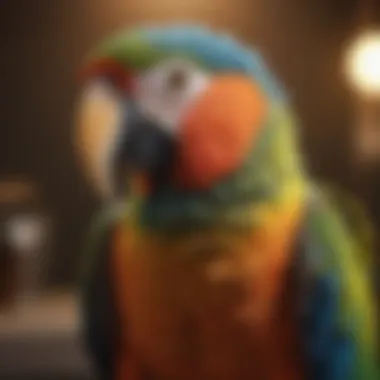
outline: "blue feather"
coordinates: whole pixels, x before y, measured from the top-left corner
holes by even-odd
[[[334,277],[326,276],[315,278],[311,293],[308,298],[309,306],[302,317],[302,332],[304,346],[308,364],[307,371],[309,380],[349,380],[354,368],[355,345],[347,334],[340,334],[338,326],[339,300],[338,283]]]
[[[275,100],[282,101],[286,100],[284,92],[277,81],[269,72],[260,54],[247,48],[234,39],[227,35],[223,36],[211,33],[206,29],[194,26],[173,26],[175,27],[155,28],[142,29],[139,33],[143,37],[155,48],[170,52],[172,51],[191,55],[196,57],[207,66],[216,71],[234,71],[248,74],[253,77],[259,82],[268,97]]]

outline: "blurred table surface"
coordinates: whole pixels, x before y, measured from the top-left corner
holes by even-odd
[[[57,379],[61,378],[80,379],[91,379],[91,372],[89,362],[81,347],[80,336],[80,327],[78,313],[77,301],[74,293],[57,293],[55,294],[45,295],[31,299],[26,302],[17,302],[14,306],[0,312],[0,379],[27,379],[31,377],[41,379]]]

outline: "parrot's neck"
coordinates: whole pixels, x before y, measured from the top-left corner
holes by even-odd
[[[237,192],[232,192],[230,197],[237,196],[233,201],[232,199],[223,201],[211,198],[214,194],[199,196],[183,196],[169,193],[163,194],[155,199],[151,199],[146,202],[136,202],[135,206],[136,213],[139,223],[142,227],[163,232],[182,232],[190,230],[207,228],[250,229],[255,226],[260,227],[264,222],[265,216],[268,212],[272,214],[276,209],[279,213],[290,204],[302,203],[306,196],[306,187],[300,182],[296,181],[292,181],[274,196],[269,195],[258,200],[253,197],[243,198],[241,193]]]

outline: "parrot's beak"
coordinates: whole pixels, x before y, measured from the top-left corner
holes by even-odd
[[[173,162],[174,142],[160,127],[145,117],[131,104],[126,106],[125,99],[121,99],[119,95],[113,91],[112,87],[102,81],[95,81],[88,86],[79,100],[76,115],[76,141],[81,160],[95,188],[103,198],[124,197],[128,191],[151,192],[166,178]]]
[[[125,185],[126,177],[128,177],[130,186],[135,187],[139,187],[138,191],[152,192],[170,177],[174,160],[175,146],[175,142],[171,136],[164,132],[162,128],[154,122],[148,119],[139,112],[138,109],[131,106],[127,112],[126,125],[123,135],[120,140],[114,156],[114,175],[116,187],[119,192],[125,190]]]
[[[77,151],[79,154],[80,161],[83,165],[86,174],[97,193],[103,198],[112,198],[115,192],[110,165],[111,147],[114,146],[120,132],[120,125],[123,123],[124,117],[123,107],[115,93],[109,85],[103,81],[94,80],[87,84],[79,97],[75,113],[75,139]]]

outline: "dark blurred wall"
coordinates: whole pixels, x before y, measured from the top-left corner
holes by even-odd
[[[351,100],[340,71],[342,54],[346,42],[353,32],[358,1],[309,0],[182,0],[42,0],[38,1],[2,0],[0,8],[0,75],[1,79],[0,126],[0,176],[23,174],[41,184],[46,205],[54,215],[58,230],[57,258],[53,278],[58,281],[72,279],[79,252],[80,242],[86,225],[96,203],[77,166],[72,141],[72,112],[76,91],[75,76],[86,51],[108,33],[125,24],[159,21],[197,21],[231,32],[249,42],[260,46],[269,63],[287,87],[302,122],[302,139],[311,170],[318,176],[337,179],[344,184],[350,183],[352,175],[348,159],[348,131],[351,126]]]

